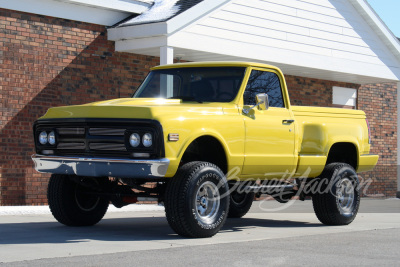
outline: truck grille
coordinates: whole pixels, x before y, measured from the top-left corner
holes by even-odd
[[[89,146],[91,150],[97,150],[114,151],[125,151],[127,150],[124,144],[116,144],[98,143],[90,143]]]
[[[34,126],[35,136],[35,141],[37,153],[41,154],[42,151],[53,151],[54,155],[67,156],[99,156],[131,158],[133,153],[149,153],[154,157],[158,157],[163,154],[163,147],[161,126],[153,121],[126,120],[122,122],[120,121],[92,119],[77,119],[76,121],[70,120],[67,122],[58,122],[55,120],[37,121]],[[135,149],[129,145],[129,136],[133,133],[138,133],[142,135],[147,132],[152,133],[154,141],[153,147],[147,148],[141,145]],[[55,146],[37,144],[38,136],[42,130],[48,132],[55,131],[57,142]]]
[[[81,135],[85,134],[85,128],[58,128],[57,130],[59,135]]]
[[[57,148],[58,152],[63,154],[72,152],[91,152],[95,154],[97,152],[127,152],[127,149],[125,145],[125,136],[126,128],[93,128],[89,127],[85,128],[84,127],[80,128],[74,127],[68,128],[62,127],[64,128],[55,128],[58,135],[58,139]]]
[[[84,150],[85,148],[86,147],[84,142],[78,143],[74,143],[70,142],[72,143],[60,143],[57,145],[57,149],[60,150]]]
[[[90,134],[93,135],[111,136],[124,136],[125,132],[125,129],[121,129],[103,128],[90,128],[89,131]]]

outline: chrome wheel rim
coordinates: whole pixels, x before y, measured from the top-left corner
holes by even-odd
[[[341,214],[346,215],[351,215],[353,211],[353,206],[355,199],[355,189],[353,184],[350,179],[346,178],[344,178],[338,183],[337,188],[337,196],[336,198],[337,204]]]
[[[200,221],[206,224],[210,224],[214,222],[214,220],[218,213],[220,205],[220,194],[218,188],[214,183],[210,182],[206,182],[200,186],[196,194],[196,215]]]

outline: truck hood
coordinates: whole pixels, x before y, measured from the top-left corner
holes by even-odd
[[[39,119],[73,118],[115,118],[138,119],[156,119],[161,116],[169,115],[172,113],[179,113],[183,114],[189,112],[200,113],[206,115],[216,115],[224,113],[224,108],[231,110],[236,105],[229,103],[207,103],[183,102],[179,99],[128,98],[119,99],[97,102],[81,105],[50,108],[44,116]]]

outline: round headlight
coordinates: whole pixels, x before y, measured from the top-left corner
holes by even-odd
[[[149,133],[147,133],[143,135],[143,141],[142,141],[144,146],[147,147],[153,146],[152,145],[152,135]]]
[[[55,145],[56,143],[56,141],[55,132],[53,131],[49,133],[48,137],[48,141],[50,145]]]
[[[140,142],[140,138],[139,134],[135,133],[134,133],[132,134],[131,135],[129,141],[129,142],[132,147],[136,147],[139,146]]]
[[[47,144],[48,140],[48,137],[46,132],[44,131],[40,133],[39,138],[39,143],[43,145]]]

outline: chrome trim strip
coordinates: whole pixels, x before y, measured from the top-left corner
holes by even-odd
[[[164,158],[160,159],[146,159],[142,160],[138,159],[124,159],[102,158],[80,157],[71,157],[49,156],[35,154],[31,157],[34,162],[36,171],[41,172],[59,174],[73,174],[81,176],[90,176],[97,177],[108,176],[124,178],[141,178],[164,177],[167,171],[170,162],[169,159]]]

